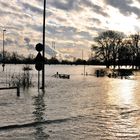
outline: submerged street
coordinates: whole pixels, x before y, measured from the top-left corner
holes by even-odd
[[[16,90],[10,90],[0,91],[0,140],[10,140],[21,139],[25,140],[29,139],[34,140],[67,140],[65,139],[74,140],[82,139],[91,140],[94,138],[96,140],[107,140],[105,139],[114,140],[140,140],[140,97],[138,89],[140,85],[138,72],[134,79],[130,80],[126,79],[114,79],[106,77],[102,77],[98,78],[94,76],[84,76],[80,74],[83,73],[83,66],[79,66],[47,65],[46,68],[46,88],[44,93],[40,90],[38,93],[37,84],[37,73],[34,69],[30,72],[34,85],[28,89],[21,89],[21,96],[16,98]],[[22,71],[23,65],[7,65],[6,68],[5,75],[0,71],[1,82],[8,81],[8,77],[9,73],[13,73],[17,74]],[[56,72],[70,74],[70,79],[61,79],[52,77]],[[86,66],[86,73],[93,74],[96,68],[99,68],[95,66]]]

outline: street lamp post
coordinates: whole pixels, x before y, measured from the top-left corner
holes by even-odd
[[[42,52],[43,56],[43,61],[44,59],[43,63],[42,76],[42,88],[44,91],[45,85],[45,24],[46,10],[46,0],[44,0],[44,5],[43,18],[43,54]]]
[[[2,63],[3,71],[4,71],[5,64],[4,60],[5,62],[5,55],[4,50],[5,52],[4,48],[5,42],[4,37],[6,30],[4,28],[3,33],[3,65]]]

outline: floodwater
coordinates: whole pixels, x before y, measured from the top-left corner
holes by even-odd
[[[48,66],[47,64],[45,74],[46,81],[45,86],[46,84],[45,92],[38,91],[37,86],[37,71],[34,70],[30,71],[32,78],[34,86],[27,89],[20,89],[21,93],[21,97],[16,97],[16,90],[0,90],[0,140],[140,140],[140,93],[139,95],[140,80],[139,73],[135,74],[135,76],[131,79],[118,79],[120,78],[113,79],[106,77],[102,77],[98,78],[90,75],[86,76],[80,75],[83,73],[84,67],[82,66],[74,66],[52,65]],[[5,84],[9,82],[10,77],[13,73],[17,74],[22,73],[22,69],[23,65],[6,65],[4,73],[2,72],[2,68],[0,65],[0,86],[6,86]],[[61,79],[52,77],[56,72],[70,74],[70,79]],[[97,66],[86,66],[86,72],[89,74],[93,74]]]

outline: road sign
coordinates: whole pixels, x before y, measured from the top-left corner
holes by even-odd
[[[40,52],[39,52],[36,57],[35,60],[35,66],[36,70],[40,71],[41,70],[43,69],[43,61],[44,61],[42,56]]]
[[[43,64],[41,63],[36,63],[35,66],[36,70],[41,71],[43,68]]]
[[[39,43],[36,45],[36,49],[38,52],[43,51],[43,44]]]

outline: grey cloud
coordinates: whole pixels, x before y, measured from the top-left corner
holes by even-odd
[[[19,41],[16,39],[11,38],[7,37],[5,39],[5,43],[6,49],[8,47],[15,46],[15,45],[19,47],[20,47]]]
[[[19,12],[19,8],[18,8],[14,5],[12,5],[9,3],[5,1],[6,2],[2,1],[4,2],[1,1],[0,3],[1,7],[5,9],[6,8],[7,9],[11,9],[11,10]]]
[[[65,2],[63,1],[53,0],[49,0],[48,3],[49,4],[59,9],[65,10],[68,11],[75,9],[75,8],[77,5],[77,1],[80,1],[78,0],[65,0]]]
[[[46,29],[47,29],[48,34],[55,35],[53,36],[58,35],[60,36],[62,33],[63,32],[59,30],[61,29],[55,26],[47,25]]]
[[[46,10],[46,17],[52,16],[54,14],[51,12]]]
[[[101,7],[97,5],[92,5],[93,11],[97,13],[98,14],[102,15],[106,17],[110,17],[109,16],[105,11],[104,13],[104,9]]]
[[[68,27],[62,26],[62,28],[64,32],[69,32],[74,33],[78,30],[76,28],[72,27]]]
[[[29,10],[34,13],[42,14],[42,12],[43,10],[39,7],[32,5],[28,3],[22,2],[21,4],[24,11]]]
[[[97,5],[92,2],[88,0],[81,0],[81,3],[85,6],[91,8],[92,8],[92,10],[98,14],[100,14],[107,17],[109,16],[105,11],[104,13],[104,9],[98,5]]]
[[[76,33],[80,36],[81,36],[82,39],[93,40],[93,37],[92,36],[89,32],[83,31]]]
[[[26,37],[24,38],[25,44],[25,45],[27,48],[28,49],[34,49],[34,46],[31,42],[30,38]]]
[[[12,45],[16,42],[12,40],[13,39],[7,38],[5,40],[5,46],[6,46]]]
[[[25,36],[24,40],[26,44],[29,44],[30,42],[30,38],[26,37]]]
[[[133,13],[135,13],[138,17],[139,19],[140,17],[140,9],[136,7],[130,5],[134,2],[131,0],[105,0],[106,4],[108,4],[112,6],[113,7],[118,8],[121,13],[126,16],[128,16],[132,14]]]
[[[26,25],[30,31],[31,30],[38,32],[41,32],[41,34],[43,30],[43,26],[39,24],[34,23],[36,24],[31,24],[27,23]],[[50,27],[48,24],[46,27],[46,31],[48,29],[48,25]],[[52,28],[53,28],[53,27],[52,26]]]
[[[136,1],[140,3],[140,0],[136,0]]]
[[[107,29],[95,27],[87,27],[88,30],[94,31],[99,33],[105,31]]]
[[[19,17],[20,19],[24,18],[28,19],[26,18],[29,18],[29,15],[25,13],[23,13],[20,9],[19,5],[18,4],[14,5],[13,5],[9,2],[10,3],[3,1],[1,2],[0,3],[0,16],[5,16],[3,17],[7,16],[11,16],[14,17],[15,15],[15,18]]]
[[[28,25],[28,27],[29,27],[36,31],[41,32],[43,31],[43,29],[42,25]]]
[[[49,33],[50,34],[56,36],[54,35],[60,36],[62,36],[60,37],[67,39],[65,38],[70,39],[76,39],[76,35],[78,35],[81,37],[79,38],[85,39],[92,40],[92,35],[91,35],[87,32],[84,31],[78,32],[76,28],[72,27],[62,26],[56,27],[58,26],[47,26],[47,30]]]
[[[3,16],[4,17],[8,15],[8,16],[12,16],[13,18],[13,16],[17,18],[18,16],[21,20],[23,18],[27,18],[26,19],[30,17],[26,14],[21,14],[16,12],[16,13],[12,11],[3,11],[1,8],[0,10],[0,16]]]
[[[64,36],[62,35],[70,37],[71,36],[75,33],[77,29],[73,27],[61,26],[55,26],[47,25],[47,27],[46,27],[48,32],[51,34],[56,35],[56,34],[60,36]]]
[[[61,17],[56,17],[56,19],[60,22],[66,22],[67,20]]]
[[[90,21],[94,24],[99,24],[97,25],[101,24],[101,22],[98,18],[89,18],[89,22]]]
[[[98,5],[95,4],[89,0],[65,0],[65,2],[60,1],[56,0],[49,0],[48,3],[52,6],[57,7],[55,8],[61,9],[66,11],[70,11],[74,10],[80,12],[78,11],[83,10],[81,7],[82,4],[83,6],[91,8],[93,11],[104,16],[109,16],[105,11],[104,13],[104,9]]]
[[[2,17],[3,16],[4,17],[9,16],[10,18],[10,15],[13,19],[13,17],[22,19],[24,18],[28,19],[26,18],[29,18],[29,15],[20,11],[19,8],[18,9],[16,5],[14,6],[12,6],[8,3],[4,2],[0,2],[0,16]]]

